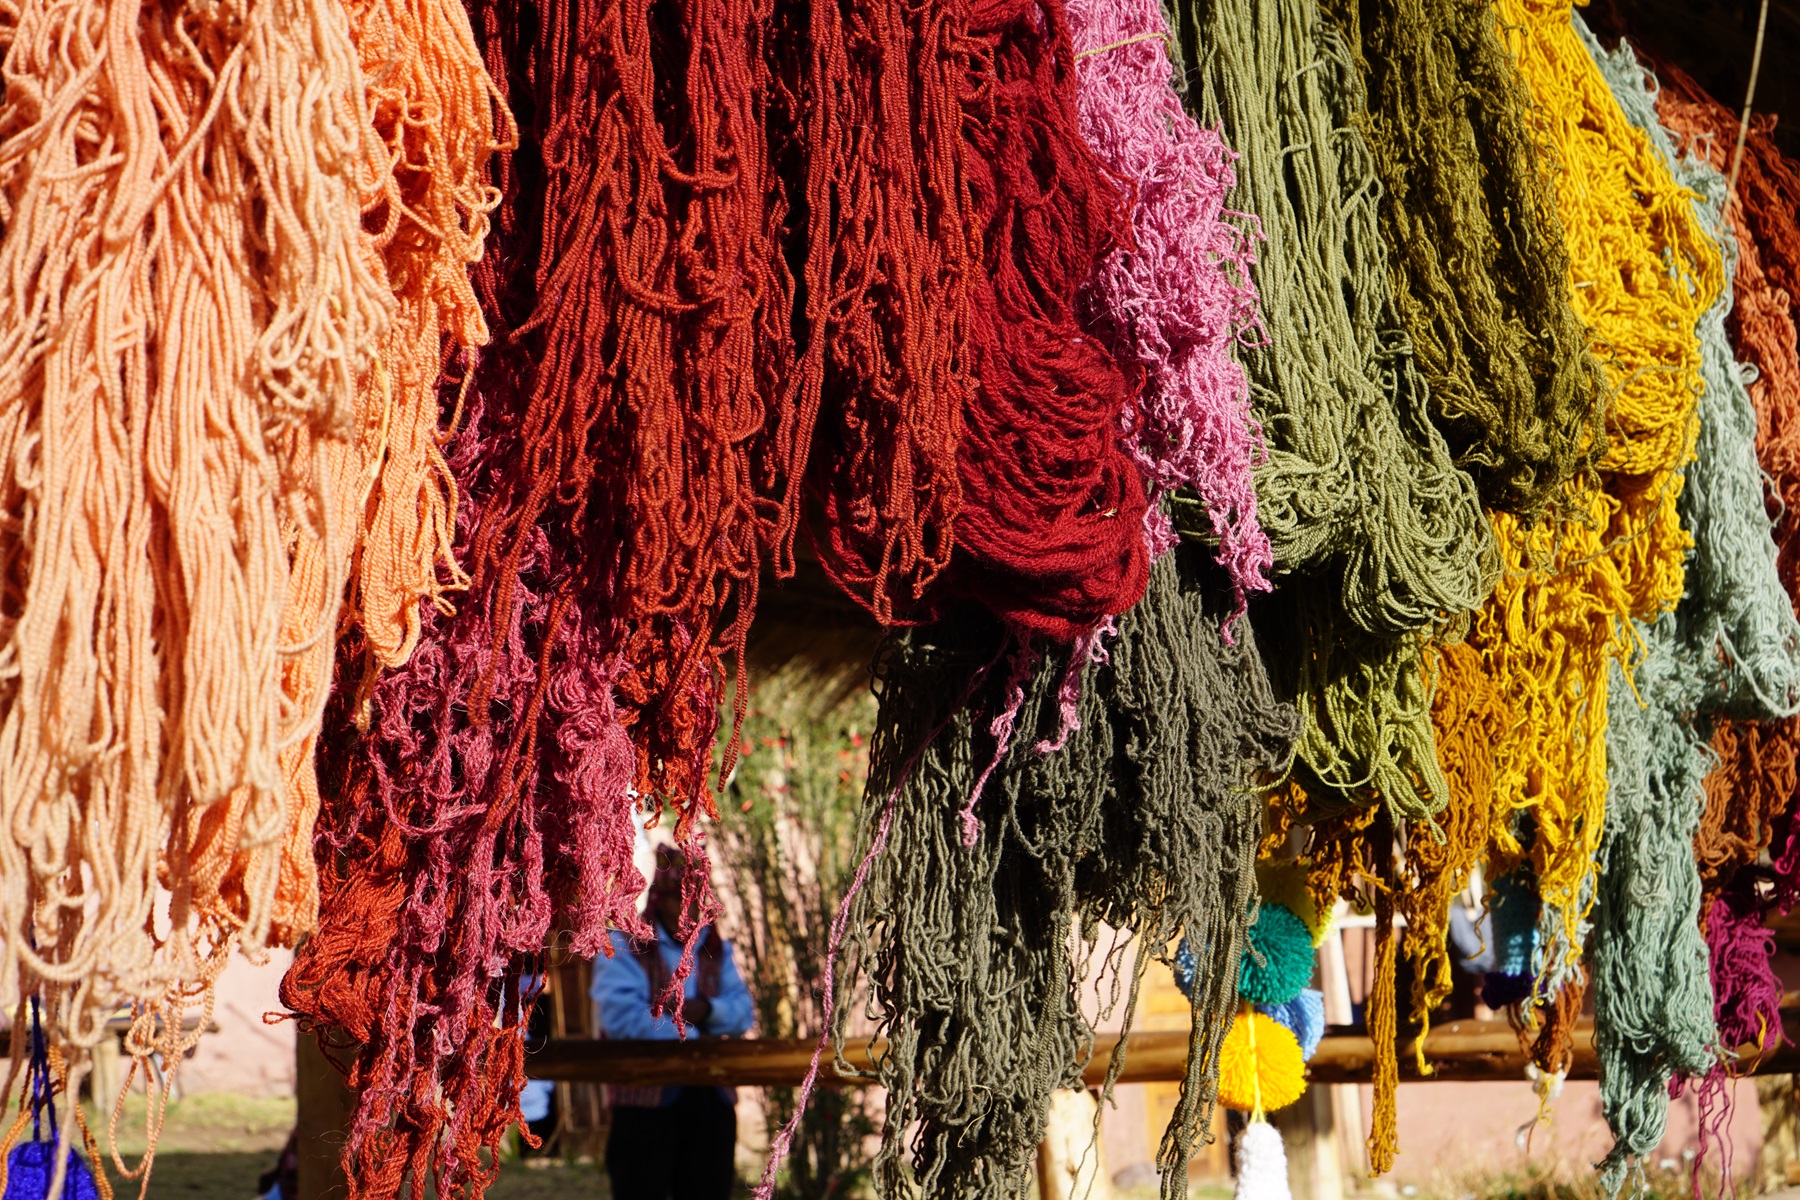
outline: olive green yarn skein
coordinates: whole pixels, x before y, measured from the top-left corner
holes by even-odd
[[[998,629],[961,617],[899,636],[885,648],[876,675],[880,712],[871,754],[869,829],[893,794],[890,838],[851,914],[851,943],[870,982],[869,1011],[890,1048],[877,1067],[889,1100],[874,1184],[882,1200],[1019,1198],[1026,1194],[1052,1091],[1079,1084],[1096,1035],[1080,999],[1085,987],[1122,1001],[1118,1024],[1129,1029],[1139,981],[1150,960],[1167,960],[1181,936],[1198,949],[1187,1076],[1159,1155],[1166,1197],[1186,1197],[1186,1164],[1211,1118],[1221,1041],[1236,1003],[1240,953],[1256,902],[1255,855],[1264,806],[1254,787],[1286,768],[1296,718],[1272,696],[1247,624],[1227,646],[1219,631],[1232,599],[1203,550],[1188,544],[1154,564],[1146,598],[1119,619],[1119,633],[1083,671],[1079,726],[1056,751],[1042,743],[1059,735],[1066,654],[1048,656],[1026,678],[1010,749],[979,795],[974,845],[964,845],[961,810],[996,752],[991,717],[1005,709],[1009,686]],[[1086,979],[1103,927],[1136,937],[1131,956],[1105,955],[1116,981]],[[988,675],[971,699],[968,680],[986,667]]]
[[[1328,17],[1343,35],[1367,84],[1370,104],[1362,122],[1382,184],[1380,212],[1395,303],[1412,340],[1415,360],[1430,384],[1434,412],[1462,465],[1476,479],[1486,504],[1530,523],[1555,503],[1562,483],[1593,469],[1604,446],[1605,378],[1568,296],[1570,265],[1549,168],[1528,128],[1533,101],[1503,43],[1491,0],[1323,0]]]

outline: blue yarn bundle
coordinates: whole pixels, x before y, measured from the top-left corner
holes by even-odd
[[[1800,626],[1775,571],[1776,555],[1755,448],[1756,416],[1725,330],[1738,247],[1724,216],[1725,180],[1704,159],[1680,155],[1656,116],[1654,84],[1628,44],[1606,53],[1578,16],[1573,21],[1631,123],[1643,131],[1678,183],[1695,195],[1695,214],[1721,251],[1727,285],[1699,322],[1703,380],[1696,457],[1677,503],[1695,545],[1687,563],[1687,590],[1677,610],[1638,628],[1646,653],[1628,681],[1616,663],[1608,703],[1608,794],[1594,917],[1594,1007],[1603,1110],[1616,1140],[1602,1164],[1602,1182],[1614,1193],[1665,1133],[1670,1077],[1705,1074],[1718,1059],[1707,951],[1698,920],[1701,885],[1692,845],[1705,797],[1702,780],[1715,761],[1708,744],[1717,715],[1769,718],[1793,712],[1800,703]]]
[[[1294,998],[1282,1003],[1256,1006],[1256,1011],[1263,1013],[1291,1032],[1300,1046],[1303,1061],[1310,1061],[1324,1033],[1325,1019],[1322,993],[1314,989],[1303,989]]]
[[[7,1179],[4,1193],[0,1200],[47,1200],[54,1176],[58,1144],[53,1140],[27,1142],[14,1148],[8,1156]],[[68,1156],[62,1192],[63,1200],[98,1200],[99,1193],[90,1169],[79,1153],[71,1150]]]

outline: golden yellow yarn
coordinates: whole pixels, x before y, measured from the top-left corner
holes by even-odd
[[[1295,1102],[1305,1090],[1305,1068],[1301,1050],[1292,1032],[1268,1016],[1255,1012],[1238,1014],[1221,1047],[1218,1100],[1223,1106],[1245,1112],[1271,1112]]]
[[[1404,847],[1404,874],[1394,899],[1408,926],[1404,946],[1412,967],[1411,1015],[1422,1031],[1414,1050],[1421,1075],[1430,1073],[1422,1045],[1434,1011],[1453,991],[1453,969],[1447,945],[1449,905],[1467,885],[1475,865],[1483,859],[1490,833],[1495,792],[1495,751],[1514,721],[1498,689],[1484,672],[1480,655],[1464,643],[1434,651],[1429,664],[1437,682],[1433,716],[1439,730],[1438,753],[1451,790],[1451,800],[1439,818],[1437,832],[1409,828]]]
[[[1556,191],[1571,261],[1573,303],[1607,372],[1611,394],[1600,486],[1572,486],[1572,509],[1583,515],[1559,527],[1522,528],[1511,516],[1493,515],[1508,573],[1478,615],[1470,639],[1512,716],[1495,756],[1494,832],[1502,853],[1519,853],[1511,837],[1517,810],[1534,809],[1536,836],[1530,850],[1543,900],[1563,914],[1569,962],[1579,954],[1577,928],[1590,901],[1584,894],[1602,830],[1606,782],[1607,663],[1615,657],[1630,668],[1635,651],[1628,618],[1648,619],[1675,606],[1683,591],[1683,557],[1691,542],[1681,527],[1676,504],[1698,431],[1695,407],[1701,387],[1697,320],[1723,286],[1720,257],[1697,222],[1689,197],[1672,180],[1642,133],[1631,126],[1571,25],[1569,0],[1499,0],[1503,34],[1537,103],[1532,116],[1549,161],[1557,163]]]

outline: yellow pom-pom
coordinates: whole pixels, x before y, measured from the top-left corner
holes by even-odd
[[[1330,912],[1321,913],[1309,888],[1305,866],[1299,861],[1277,861],[1269,860],[1257,863],[1258,884],[1262,902],[1283,906],[1299,917],[1311,933],[1314,947],[1321,946],[1331,928]]]
[[[1261,1111],[1275,1111],[1295,1102],[1305,1091],[1304,1064],[1300,1047],[1291,1031],[1263,1014],[1237,1015],[1223,1045],[1220,1058],[1219,1102],[1227,1107],[1246,1112]]]

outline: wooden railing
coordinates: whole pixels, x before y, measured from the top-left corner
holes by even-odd
[[[647,1042],[557,1039],[528,1055],[525,1068],[533,1078],[610,1083],[623,1086],[797,1086],[803,1080],[815,1046],[810,1039],[715,1039]],[[1506,1021],[1452,1021],[1432,1029],[1425,1042],[1426,1057],[1435,1069],[1430,1080],[1481,1080],[1522,1078],[1527,1060],[1516,1033]],[[1307,1068],[1310,1080],[1327,1083],[1369,1082],[1373,1072],[1376,1045],[1359,1027],[1331,1027]],[[1128,1038],[1120,1082],[1170,1082],[1185,1077],[1188,1043],[1186,1032],[1139,1032]],[[1753,1046],[1739,1049],[1739,1071],[1746,1074],[1800,1071],[1800,1012],[1784,1013],[1789,1043],[1762,1054]],[[1592,1023],[1584,1020],[1577,1026],[1569,1078],[1594,1078],[1597,1072]],[[885,1044],[857,1038],[847,1044],[845,1057],[853,1067],[868,1070]],[[1103,1034],[1085,1073],[1090,1085],[1103,1080],[1117,1043]],[[1420,1079],[1411,1042],[1399,1046],[1401,1078]],[[836,1080],[829,1049],[822,1064],[821,1078]]]

